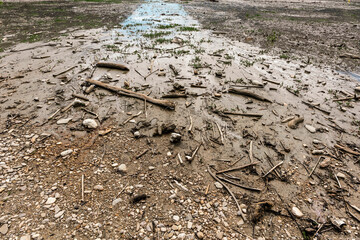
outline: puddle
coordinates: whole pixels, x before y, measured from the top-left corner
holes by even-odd
[[[149,0],[137,8],[132,15],[125,20],[122,24],[122,28],[118,29],[114,29],[114,35],[119,36],[118,40],[139,39],[144,39],[143,35],[149,34],[164,33],[163,37],[168,39],[174,37],[178,32],[181,27],[198,27],[199,23],[188,15],[180,4],[174,3],[166,3],[162,1]]]
[[[350,76],[356,80],[360,82],[360,75],[352,72],[346,71],[336,71],[339,73]]]

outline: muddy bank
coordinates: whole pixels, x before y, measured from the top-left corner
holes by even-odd
[[[6,239],[31,238],[38,239],[248,239],[264,239],[357,238],[359,234],[359,148],[359,101],[357,93],[359,84],[352,76],[340,72],[328,65],[285,58],[249,44],[225,37],[221,32],[206,29],[184,9],[183,5],[175,2],[148,1],[141,4],[118,26],[78,30],[68,29],[68,34],[51,41],[17,44],[0,53],[0,233]]]
[[[221,31],[228,36],[232,38],[265,48],[266,50],[278,55],[285,59],[291,59],[300,58],[305,62],[324,63],[351,69],[359,72],[359,58],[343,57],[344,54],[349,53],[360,56],[360,1],[354,1],[350,3],[343,1],[294,1],[290,2],[284,1],[221,1],[217,2],[201,1],[192,1],[185,4],[187,11],[200,21],[205,28]]]

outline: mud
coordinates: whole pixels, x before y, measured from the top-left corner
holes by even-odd
[[[147,1],[143,3],[126,4],[127,9],[135,9],[123,22],[111,27],[79,30],[69,29],[55,39],[32,43],[11,44],[0,55],[0,100],[1,104],[2,160],[10,168],[2,168],[1,210],[4,216],[10,216],[8,240],[29,233],[38,234],[45,239],[73,238],[136,239],[180,239],[183,233],[189,239],[194,239],[199,232],[205,233],[207,239],[219,239],[219,231],[228,239],[271,239],[275,237],[282,239],[313,237],[316,230],[323,226],[318,232],[323,239],[340,238],[358,238],[359,231],[356,219],[347,213],[347,202],[359,206],[358,179],[359,171],[358,156],[337,150],[334,144],[341,144],[359,153],[359,101],[335,101],[340,98],[351,97],[359,83],[352,75],[329,64],[314,63],[300,56],[302,49],[294,49],[294,57],[284,58],[269,50],[245,43],[224,35],[226,28],[209,30],[198,13],[210,8],[218,14],[235,11],[226,7],[238,5],[230,2],[222,4],[205,2],[181,3],[157,1]],[[212,171],[245,165],[252,161],[260,161],[255,167],[231,173],[244,186],[261,189],[260,193],[229,185],[240,204],[245,204],[247,218],[242,225],[236,206],[225,190],[216,188],[207,170],[210,165]],[[166,94],[182,93],[186,98],[169,99],[176,104],[175,110],[165,109],[137,99],[118,95],[98,87],[88,95],[84,91],[90,86],[84,81],[89,78],[148,95],[159,100]],[[159,134],[158,130],[164,124],[175,124],[175,131],[183,136],[179,144],[170,143],[170,133]],[[63,217],[54,217],[54,206],[43,205],[47,197],[60,193],[58,204],[65,212]],[[107,61],[125,64],[130,70],[125,72],[96,67],[98,61]],[[317,164],[319,156],[313,154],[313,150],[324,150],[322,157],[331,157],[331,165],[326,168],[317,167],[310,178],[309,173]],[[256,204],[265,200],[271,201],[273,211],[263,212],[258,222],[254,222]],[[61,111],[74,100],[73,93],[86,96],[85,107],[72,107],[67,111]],[[270,100],[263,101],[229,92],[230,88],[245,90]],[[300,116],[305,120],[295,129],[289,128],[284,118]],[[295,206],[300,209],[305,217],[292,219],[286,210]],[[81,123],[88,118],[96,120],[100,127],[94,130],[87,129]],[[331,222],[332,218],[345,219],[347,226],[339,232]],[[137,204],[129,203],[133,196],[144,194],[150,197]],[[81,176],[85,176],[85,199],[81,200]],[[127,174],[120,174],[116,169],[119,164],[127,164]],[[268,159],[275,165],[283,162],[275,172],[263,177],[273,166]],[[72,148],[72,154],[61,158],[60,152]],[[334,174],[340,173],[347,175],[340,179],[340,188]],[[198,151],[192,161],[186,160],[198,146]],[[261,118],[235,115],[240,114],[261,114]],[[57,120],[70,118],[68,124],[58,124]],[[102,192],[92,189],[99,184],[105,187]],[[262,3],[256,2],[254,9],[264,7]],[[316,132],[311,132],[306,125],[314,127]],[[113,205],[114,199],[120,199],[118,205]],[[108,6],[96,3],[96,8]],[[26,214],[19,219],[14,214]],[[108,135],[99,134],[105,130],[109,131]],[[190,221],[195,227],[186,227]],[[114,8],[121,9],[123,4],[119,4]],[[181,216],[175,221],[173,215]],[[280,41],[274,45],[280,48]]]

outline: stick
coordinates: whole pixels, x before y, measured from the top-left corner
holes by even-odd
[[[310,178],[311,176],[319,164],[322,157],[321,155],[318,159],[318,162],[317,160],[316,164],[312,170],[309,175]]]
[[[278,82],[266,79],[261,79],[264,81],[272,83],[278,85],[280,85],[280,83]]]
[[[81,182],[81,187],[82,193],[81,194],[82,198],[81,201],[84,202],[84,175],[82,175]]]
[[[337,176],[333,170],[333,174],[335,177],[340,189],[342,189],[341,183],[340,182]]]
[[[180,155],[180,153],[177,154],[180,164],[183,164],[183,161]]]
[[[198,147],[197,145],[197,147],[192,154],[191,159],[192,161],[200,148],[202,144],[201,142]]]
[[[123,188],[116,196],[115,199],[117,199],[120,194],[126,189],[129,183],[129,181]]]
[[[141,77],[145,78],[139,71],[135,69],[135,72],[139,74]]]
[[[89,99],[84,96],[77,94],[73,93],[72,96],[76,98],[79,98],[86,101],[89,101]]]
[[[219,125],[216,121],[215,123],[216,125],[220,134],[221,139],[221,143],[223,146],[224,142],[224,139],[223,134]]]
[[[218,178],[228,183],[233,185],[247,190],[256,191],[261,191],[261,189],[249,187],[241,185],[237,183],[235,183],[227,179],[223,178],[219,176],[218,177]]]
[[[141,111],[137,113],[137,114],[130,117],[123,122],[123,126],[125,124],[134,118],[138,116],[143,112]]]
[[[193,122],[191,115],[190,117],[189,115],[190,119],[190,125],[188,131],[189,132],[191,133],[192,132]]]
[[[56,74],[53,74],[53,77],[56,77],[69,71],[75,68],[77,66],[72,66],[74,67],[71,67],[63,71]]]
[[[150,102],[157,105],[173,110],[175,109],[175,103],[170,101],[166,100],[155,99],[144,94],[139,93],[135,92],[115,86],[112,86],[108,84],[103,83],[99,81],[90,79],[87,79],[86,82],[93,84],[112,91],[116,92],[120,95],[122,95],[137,98],[143,100],[147,100],[147,102]]]
[[[122,70],[127,71],[129,71],[129,68],[126,66],[122,64],[107,62],[99,62],[96,65],[97,67],[101,67],[110,68]]]
[[[266,98],[254,93],[244,90],[232,88],[230,88],[229,91],[230,93],[234,93],[235,94],[247,96],[258,100],[272,103],[272,101]]]
[[[250,146],[249,153],[250,163],[254,162],[252,150],[253,150],[253,141],[250,142]]]
[[[318,106],[305,101],[302,101],[304,104],[312,108],[314,108],[328,115],[330,115],[330,112],[321,108]]]
[[[248,164],[238,167],[228,169],[216,172],[216,174],[220,174],[222,173],[234,171],[243,169],[244,168],[250,167],[251,166],[256,165],[261,162],[254,162],[249,164]]]
[[[138,159],[148,152],[150,150],[148,149],[147,149],[141,153],[137,156],[136,155],[136,159]]]
[[[282,161],[270,169],[267,173],[263,175],[263,179],[264,178],[274,170],[281,165],[282,165],[284,161]]]
[[[261,118],[263,116],[262,114],[252,113],[242,113],[232,112],[226,111],[222,111],[223,114],[234,115],[242,116],[253,117],[257,117]]]
[[[333,99],[334,103],[336,101],[345,101],[354,99],[355,100],[359,100],[360,98],[360,96],[355,96],[351,97],[337,99]]]
[[[352,150],[350,148],[337,144],[336,144],[333,146],[341,150],[354,155],[360,155],[360,153]]]
[[[148,77],[159,70],[159,69],[156,70],[151,72],[146,76],[144,77],[145,81],[147,77]]]
[[[54,117],[59,113],[61,109],[58,109],[57,111],[50,116],[47,120],[50,120]]]
[[[215,174],[211,172],[210,167],[209,165],[208,167],[208,171],[211,176],[217,181],[224,186],[224,187],[229,193],[234,200],[238,209],[240,214],[244,221],[246,221],[246,218],[242,211],[242,210],[236,198],[229,188],[229,187],[224,184]]]
[[[146,98],[144,101],[144,107],[145,117],[147,120],[147,111]]]

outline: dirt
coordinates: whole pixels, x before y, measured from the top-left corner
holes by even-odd
[[[250,43],[241,37],[243,30],[235,31],[228,27],[247,9],[255,14],[271,8],[278,15],[264,22],[272,27],[282,14],[291,11],[281,2],[193,2],[148,1],[141,3],[85,3],[81,2],[11,3],[16,13],[39,6],[48,9],[45,19],[53,19],[52,12],[64,6],[67,16],[90,13],[93,20],[102,19],[98,26],[87,26],[86,21],[60,26],[49,20],[42,41],[18,43],[23,36],[7,27],[0,30],[14,36],[3,41],[4,50],[0,55],[0,132],[0,235],[6,239],[129,239],[358,239],[359,193],[359,106],[355,90],[359,85],[356,65],[360,60],[347,58],[338,67],[336,59],[322,63],[322,56],[308,58],[302,55],[307,48],[293,48],[289,57],[278,55],[293,46],[283,44],[290,28],[300,36],[300,30],[295,27],[283,28],[283,32],[270,46],[260,34]],[[104,83],[175,103],[175,109],[169,109],[98,87],[87,93],[90,78]],[[129,71],[95,67],[99,61],[116,62],[128,67]],[[343,11],[356,11],[358,2],[352,2],[350,7],[342,3],[320,2],[323,9],[329,3]],[[209,173],[250,164],[254,165],[216,176],[226,180],[215,180]],[[360,53],[352,48],[334,51],[336,55]],[[339,31],[341,24],[359,23],[355,16],[338,24],[334,31]],[[303,117],[294,128],[285,120],[290,117]],[[239,20],[244,28],[249,28],[259,20]],[[97,122],[95,130],[84,126],[84,119]],[[306,6],[316,12],[307,2],[288,4],[298,8]],[[323,50],[313,41],[308,45],[320,52],[330,48],[326,45]],[[71,104],[76,98],[73,94],[80,95],[81,106]],[[358,35],[353,40],[346,39],[348,46],[356,46]],[[175,133],[182,135],[179,142],[171,142]],[[247,96],[235,94],[233,89],[246,92]],[[179,93],[182,98],[162,98]],[[300,20],[295,26],[304,27]],[[230,193],[222,185],[230,188]]]

